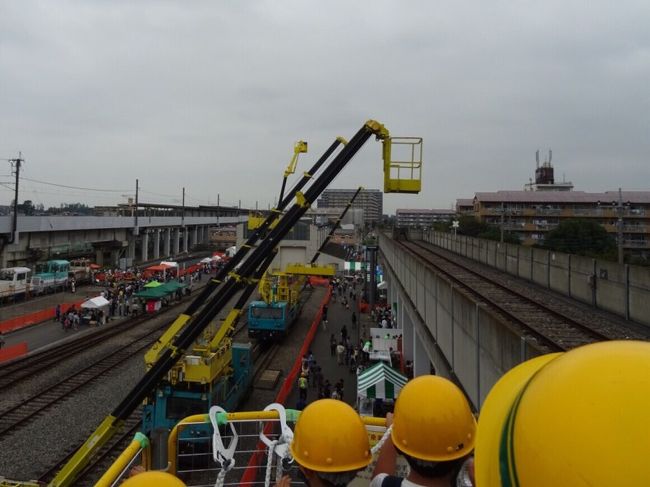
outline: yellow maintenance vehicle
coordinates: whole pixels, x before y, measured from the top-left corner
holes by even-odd
[[[289,333],[291,326],[299,314],[300,308],[300,294],[305,285],[307,276],[333,277],[336,269],[332,266],[324,266],[296,264],[290,264],[282,271],[278,270],[268,271],[260,281],[259,288],[261,300],[253,301],[249,304],[247,317],[249,337],[264,340],[274,339],[285,336]]]

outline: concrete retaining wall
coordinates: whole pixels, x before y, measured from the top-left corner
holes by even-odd
[[[442,248],[473,259],[558,292],[587,304],[609,311],[627,319],[650,326],[650,268],[617,264],[617,263],[534,248],[436,232],[424,232],[422,239]]]
[[[475,407],[479,409],[485,397],[498,378],[515,365],[540,353],[535,346],[524,341],[518,333],[510,328],[488,309],[442,276],[429,268],[417,257],[400,247],[390,238],[380,236],[379,244],[381,261],[388,284],[388,303],[397,303],[397,324],[404,329],[403,348],[406,360],[413,360],[416,373],[428,373],[429,362],[433,366],[437,374],[451,378],[462,386]],[[468,240],[459,244],[463,250],[488,257],[490,253],[490,245],[483,243],[479,244]]]

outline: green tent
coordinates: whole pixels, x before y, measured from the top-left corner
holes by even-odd
[[[144,288],[154,288],[158,287],[162,285],[160,282],[153,280],[155,281],[148,282],[148,283],[144,285]]]
[[[172,293],[175,292],[180,289],[184,289],[188,285],[175,281],[170,281],[168,282],[162,286],[170,292]]]
[[[401,389],[406,383],[408,379],[385,363],[379,362],[361,373],[357,379],[357,393],[359,397],[368,398],[395,399]]]
[[[170,294],[170,292],[161,285],[157,287],[151,288],[147,288],[134,294],[135,297],[146,299],[160,299]]]
[[[147,287],[145,284],[145,289],[134,294],[136,297],[146,299],[160,299],[166,296],[172,295],[177,292],[177,291],[186,287],[186,284],[183,284],[176,281],[171,281],[164,284],[160,284],[156,287]]]

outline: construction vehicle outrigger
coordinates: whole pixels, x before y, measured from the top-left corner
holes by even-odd
[[[189,306],[176,319],[147,354],[147,372],[56,475],[49,486],[72,486],[76,477],[105,443],[120,430],[127,418],[144,402],[151,398],[165,381],[183,378],[187,382],[209,382],[224,385],[219,390],[223,395],[224,404],[229,404],[230,398],[242,388],[238,385],[237,366],[239,361],[250,369],[250,356],[233,349],[230,336],[246,302],[271,263],[281,241],[365,143],[373,134],[383,145],[384,189],[385,193],[418,193],[421,188],[422,139],[418,137],[390,137],[388,130],[382,124],[370,119],[349,141],[338,137],[322,155],[252,233],[238,251],[207,285]],[[213,321],[236,294],[244,290],[223,323]],[[402,160],[393,160],[392,152],[397,145],[408,148],[407,157]],[[187,356],[199,358],[193,361],[187,361]]]

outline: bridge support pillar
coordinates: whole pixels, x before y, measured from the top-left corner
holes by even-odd
[[[152,234],[153,236],[153,258],[157,260],[158,259],[160,258],[160,229],[154,229]]]
[[[104,264],[104,254],[103,249],[99,248],[98,247],[95,251],[95,263],[101,266],[105,265]]]
[[[173,243],[173,251],[172,255],[178,255],[180,252],[180,237],[181,229],[179,228],[175,228],[174,230]]]
[[[149,234],[148,230],[146,230],[142,232],[141,251],[141,261],[145,262],[149,260],[148,258],[149,242]]]
[[[191,244],[192,246],[196,246],[199,243],[198,238],[198,226],[194,226],[192,232],[192,237]]]
[[[120,255],[120,250],[111,250],[110,255],[110,265],[113,267],[117,267],[119,263]]]
[[[132,235],[129,238],[128,242],[127,253],[127,259],[131,259],[131,263],[135,258],[136,250],[136,236]]]
[[[186,253],[188,252],[189,242],[189,229],[190,228],[186,227],[182,230],[183,232],[183,252]]]
[[[163,255],[168,258],[171,254],[171,239],[172,229],[170,228],[166,228],[162,230],[163,232]]]

